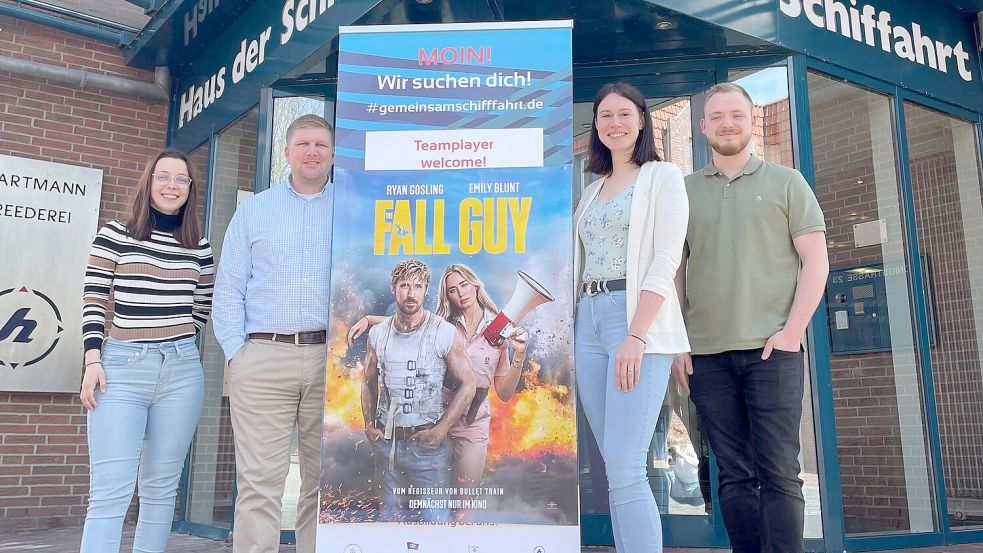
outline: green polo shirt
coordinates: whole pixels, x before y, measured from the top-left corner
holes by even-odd
[[[763,347],[769,337],[784,326],[793,302],[800,262],[792,242],[794,238],[816,231],[825,231],[824,217],[813,191],[797,170],[767,162],[752,156],[742,171],[731,180],[712,164],[685,177],[690,213],[685,249],[688,253],[685,318],[693,354],[706,354]]]

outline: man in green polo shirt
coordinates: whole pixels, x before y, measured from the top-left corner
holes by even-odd
[[[707,91],[701,128],[712,149],[712,163],[685,178],[691,210],[683,261],[676,279],[680,298],[685,298],[684,312],[692,353],[676,357],[671,372],[684,391],[690,393],[719,466],[719,505],[734,553],[803,552],[804,503],[798,458],[803,379],[802,337],[822,295],[828,271],[824,218],[814,193],[798,171],[764,161],[750,154],[754,102],[741,86],[724,82]]]

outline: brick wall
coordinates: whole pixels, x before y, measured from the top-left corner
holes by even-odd
[[[49,81],[24,78],[0,71],[0,154],[10,155],[103,169],[104,173],[99,224],[125,213],[129,202],[129,195],[148,158],[165,145],[167,105],[94,88],[79,89]],[[0,392],[0,530],[79,525],[84,517],[88,478],[85,414],[76,394],[37,394]],[[143,81],[152,82],[153,74],[127,67],[117,47],[0,15],[0,55]]]
[[[51,527],[79,524],[84,514],[84,501],[88,486],[88,473],[84,410],[75,398],[60,394],[17,394],[0,392],[0,472],[0,531],[17,528]]]
[[[771,162],[789,167],[794,167],[790,106],[788,98],[784,98],[761,107],[762,124],[761,151],[759,155]]]
[[[690,102],[687,98],[661,107],[652,111],[651,116],[656,149],[662,159],[677,165],[685,176],[692,172],[692,138]]]

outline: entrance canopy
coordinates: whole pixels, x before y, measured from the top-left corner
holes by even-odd
[[[596,68],[618,66],[623,75],[645,75],[646,80],[683,91],[713,80],[713,59],[728,57],[786,56],[791,51],[744,33],[708,23],[649,2],[634,2],[569,0],[565,2],[528,2],[510,0],[500,3],[477,0],[434,1],[318,0],[255,0],[235,3],[200,1],[183,6],[166,5],[147,26],[161,25],[155,33],[136,41],[126,50],[132,65],[168,64],[174,83],[170,124],[172,145],[190,150],[208,138],[213,131],[224,128],[259,101],[262,87],[273,87],[298,93],[332,84],[337,75],[337,27],[348,25],[380,25],[507,20],[574,19],[573,43],[576,97],[587,95],[602,82],[593,78]],[[163,10],[169,10],[171,16],[161,20]],[[167,45],[161,44],[165,37],[171,37]]]
[[[585,100],[601,83],[620,76],[673,93],[687,94],[720,80],[721,61],[748,59],[749,66],[767,64],[767,55],[777,59],[799,52],[946,101],[962,97],[968,106],[983,106],[978,47],[972,29],[981,0],[892,4],[889,12],[877,6],[834,0],[819,4],[797,0],[565,0],[545,2],[518,0],[243,0],[233,2],[214,0],[164,2],[138,36],[125,48],[129,62],[137,66],[168,65],[172,74],[171,137],[174,146],[192,149],[259,102],[262,88],[271,87],[299,94],[330,91],[337,74],[338,26],[573,19],[574,99]]]

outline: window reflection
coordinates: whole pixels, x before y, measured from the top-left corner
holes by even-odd
[[[334,102],[329,102],[320,97],[293,96],[276,98],[274,105],[273,133],[271,137],[271,170],[269,182],[271,186],[280,184],[290,170],[283,153],[286,143],[286,131],[288,126],[298,117],[305,114],[315,114],[324,117],[333,127],[334,107]]]
[[[845,529],[848,534],[933,532],[936,528],[931,471],[923,407],[919,357],[915,337],[905,232],[901,209],[890,98],[813,72],[807,75],[817,196],[827,218],[827,237],[831,267],[827,301],[832,356],[830,362]]]
[[[907,102],[904,108],[910,169],[919,247],[922,252],[928,324],[931,340],[931,361],[949,524],[954,529],[983,528],[983,403],[983,251],[977,243],[983,229],[980,183],[980,160],[974,125]]]
[[[192,450],[190,470],[189,497],[186,517],[190,522],[223,528],[231,528],[235,482],[235,465],[233,440],[223,352],[214,336],[212,324],[210,320],[201,339],[202,359],[205,381],[205,402]],[[208,237],[217,263],[221,258],[222,244],[226,230],[241,197],[252,193],[255,181],[258,110],[254,108],[219,134],[214,140],[215,154],[214,181],[209,189],[210,193]],[[204,146],[195,151],[193,157],[198,173],[196,177],[201,184],[207,176],[208,147]]]

